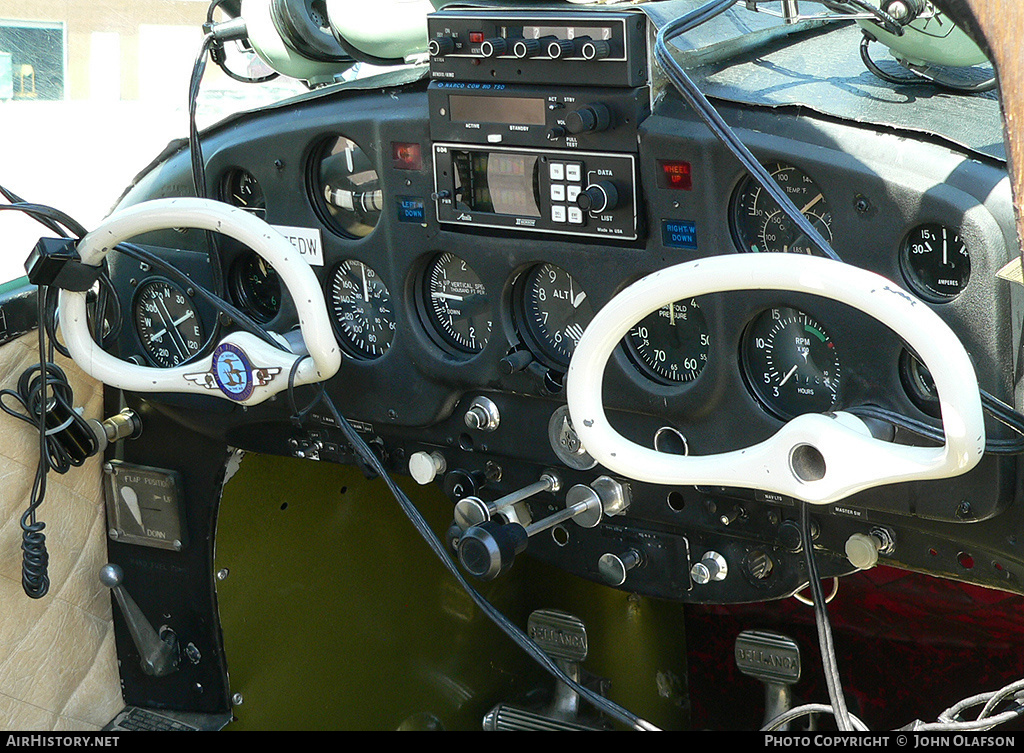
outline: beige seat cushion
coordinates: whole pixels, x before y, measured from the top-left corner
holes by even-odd
[[[51,584],[48,595],[36,601],[24,595],[21,584],[21,517],[28,503],[39,457],[38,433],[25,423],[0,412],[0,728],[7,730],[96,730],[106,723],[123,707],[114,644],[109,591],[98,581],[99,568],[106,562],[106,526],[101,481],[101,457],[94,457],[65,475],[49,473],[45,498],[37,517],[45,522]],[[0,388],[14,388],[23,370],[38,362],[36,334],[31,333],[0,348]],[[85,417],[99,417],[102,410],[102,387],[65,358],[57,359],[73,386],[76,406],[85,406]]]

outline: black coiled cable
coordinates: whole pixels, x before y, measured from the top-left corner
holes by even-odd
[[[44,522],[38,519],[37,512],[45,496],[48,470],[64,473],[74,466],[81,466],[87,457],[99,452],[99,443],[85,420],[73,409],[73,392],[66,375],[52,360],[52,341],[49,355],[47,351],[45,329],[40,329],[39,344],[39,362],[28,369],[19,378],[16,390],[0,389],[0,408],[7,413],[34,426],[39,432],[39,461],[28,507],[21,518],[23,562],[22,567],[22,587],[29,598],[43,598],[49,591],[48,562]],[[38,316],[43,322],[47,309],[50,290],[40,289],[37,301]],[[21,406],[22,411],[16,410],[4,401],[8,396]],[[77,436],[78,442],[66,444],[61,438]]]

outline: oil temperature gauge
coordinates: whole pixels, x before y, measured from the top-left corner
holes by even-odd
[[[425,274],[425,286],[426,308],[430,319],[443,344],[467,353],[476,353],[482,350],[488,341],[492,327],[492,317],[489,296],[486,288],[474,270],[463,260],[451,253],[443,253],[432,261]]]
[[[756,397],[774,414],[783,419],[789,419],[801,414],[827,411],[836,406],[840,383],[840,364],[834,343],[823,326],[803,312],[793,308],[774,308],[762,313],[749,328],[743,350],[743,363],[748,382]]]

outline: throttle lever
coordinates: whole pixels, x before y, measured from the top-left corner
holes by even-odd
[[[101,568],[99,576],[101,583],[112,590],[127,624],[130,635],[140,655],[140,665],[145,674],[156,677],[162,677],[173,673],[178,669],[179,653],[176,634],[170,628],[161,628],[159,633],[154,629],[144,614],[123,586],[124,577],[122,568],[115,564],[108,563]]]
[[[526,550],[530,537],[571,519],[583,528],[594,528],[606,516],[618,515],[628,508],[630,501],[629,487],[607,477],[600,477],[590,485],[578,484],[567,491],[565,508],[525,527],[513,522],[502,524],[489,520],[468,528],[458,540],[458,553],[460,564],[471,574],[484,580],[492,580],[507,571],[512,565],[516,556]]]

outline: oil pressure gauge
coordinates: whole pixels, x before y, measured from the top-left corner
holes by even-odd
[[[903,273],[912,290],[926,300],[935,303],[948,302],[957,296],[967,286],[971,269],[970,255],[965,244],[955,231],[939,223],[927,223],[914,228],[902,244],[900,260]]]

